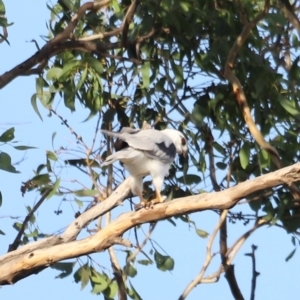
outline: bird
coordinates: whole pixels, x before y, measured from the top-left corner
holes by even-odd
[[[143,130],[127,127],[123,127],[120,132],[115,132],[104,130],[100,131],[105,135],[117,138],[114,145],[116,152],[106,157],[101,164],[102,167],[110,165],[119,160],[132,177],[131,184],[131,192],[139,197],[140,203],[135,206],[137,209],[145,207],[149,207],[149,202],[143,196],[143,178],[148,175],[151,175],[153,184],[155,191],[155,198],[150,201],[151,206],[157,203],[162,203],[164,199],[161,194],[162,187],[164,182],[164,178],[168,175],[170,165],[172,164],[177,154],[182,155],[186,158],[188,151],[188,147],[186,138],[180,131],[168,128],[163,130],[147,129]]]

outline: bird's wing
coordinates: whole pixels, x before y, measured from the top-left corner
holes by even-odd
[[[115,137],[126,142],[128,146],[136,150],[144,151],[145,155],[151,158],[159,160],[165,163],[172,163],[176,155],[176,148],[172,141],[168,136],[161,132],[157,130],[147,129],[149,130],[145,130],[130,132],[126,131],[118,133],[109,131],[101,130],[103,134]]]

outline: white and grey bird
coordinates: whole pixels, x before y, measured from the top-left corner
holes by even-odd
[[[117,139],[115,146],[118,151],[108,156],[102,164],[102,166],[107,166],[119,160],[129,172],[132,177],[131,186],[131,191],[140,198],[140,204],[136,207],[143,207],[147,205],[147,201],[143,198],[143,176],[151,175],[153,185],[155,189],[155,199],[151,200],[151,204],[163,202],[164,200],[161,195],[162,185],[163,187],[164,177],[168,175],[169,168],[175,158],[177,153],[186,157],[188,149],[186,139],[182,133],[174,129],[167,129],[160,131],[152,129],[141,130],[124,127],[119,133],[103,130],[100,131],[105,135],[116,137]]]

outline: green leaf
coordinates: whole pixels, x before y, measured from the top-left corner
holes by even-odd
[[[47,159],[49,159],[53,161],[57,161],[58,160],[56,154],[51,151],[47,151],[46,153]]]
[[[103,66],[101,62],[97,59],[93,57],[89,57],[91,56],[87,57],[83,60],[83,62],[87,62],[89,66],[93,68],[97,73],[98,75],[103,73]]]
[[[93,288],[91,292],[94,294],[99,294],[101,293],[108,288],[108,281],[106,276],[99,273],[95,271],[94,271],[90,278],[91,282]]]
[[[81,282],[81,290],[84,289],[89,281],[91,273],[90,266],[87,264],[85,264],[76,271],[73,276],[76,283]]]
[[[62,69],[57,67],[52,67],[54,68],[49,69],[46,76],[47,80],[56,80],[60,78],[63,73],[63,70]]]
[[[183,86],[184,79],[183,78],[183,70],[182,66],[175,64],[174,60],[170,60],[172,69],[175,75],[176,80],[176,84],[177,88],[181,89]]]
[[[127,289],[127,294],[129,295],[131,299],[136,300],[144,300],[141,297],[134,288],[130,281],[129,280],[130,289],[127,288],[126,291]]]
[[[0,208],[2,205],[2,199],[3,201],[1,190],[0,192]]]
[[[8,23],[7,18],[3,17],[0,17],[0,26],[3,27],[8,27],[14,24],[15,23]]]
[[[147,266],[147,265],[151,265],[153,263],[149,260],[138,260],[137,263],[139,263],[139,264]]]
[[[294,255],[297,249],[296,247],[285,259],[286,262],[288,262]]]
[[[22,227],[22,223],[18,222],[16,222],[12,225],[14,226],[12,227],[18,231],[20,231],[20,230]],[[26,228],[28,227],[27,225]]]
[[[174,269],[174,265],[175,263],[174,259],[173,259],[169,256],[165,256],[161,254],[156,250],[155,249],[154,257],[155,263],[156,261],[156,266],[159,270],[164,271],[170,271]]]
[[[110,299],[114,299],[116,295],[118,290],[118,286],[116,282],[117,281],[113,281],[109,284],[108,288],[103,291],[103,294]]]
[[[227,168],[227,164],[222,162],[217,162],[216,165],[219,169],[224,170]]]
[[[81,90],[80,89],[83,85],[86,79],[87,75],[87,66],[83,71],[81,75],[80,79],[76,85],[75,87],[75,91]]]
[[[137,274],[137,270],[133,267],[134,266],[131,263],[127,264],[124,268],[124,273],[130,277],[132,277],[132,278],[136,276]]]
[[[24,146],[14,146],[15,149],[18,150],[22,151],[30,149],[38,149],[36,147]]]
[[[39,233],[37,229],[35,229],[35,230],[28,234],[24,234],[28,237],[37,237]]]
[[[20,172],[16,170],[14,166],[12,166],[11,162],[11,158],[7,153],[3,152],[1,152],[0,155],[0,169],[8,172],[15,173],[20,173]]]
[[[5,234],[1,229],[0,231],[0,235],[5,235]]]
[[[73,272],[73,268],[76,263],[77,262],[58,262],[51,265],[50,264],[50,268],[57,270],[62,271],[60,274],[55,277],[56,278],[60,278],[60,279],[64,278],[68,276]]]
[[[188,185],[190,185],[197,184],[201,182],[201,177],[197,175],[193,174],[187,174],[187,175],[179,177],[177,180],[178,180],[178,182]]]
[[[143,88],[149,88],[150,82],[150,63],[148,60],[146,63],[145,61],[141,67],[141,71],[143,83]]]
[[[32,183],[33,183],[37,185],[45,185],[50,183],[51,182],[49,174],[41,174],[36,176],[31,179]]]
[[[172,225],[176,227],[177,225],[176,225],[176,222],[170,218],[166,219],[166,221],[170,222]],[[173,197],[171,199],[172,199]],[[171,195],[172,196],[172,195]]]
[[[202,238],[205,238],[209,236],[209,232],[208,234],[206,231],[199,229],[195,228],[195,230],[198,236]]]
[[[83,206],[83,202],[80,200],[76,198],[74,199],[79,208],[81,208]]]
[[[4,132],[0,137],[0,142],[4,142],[5,143],[10,141],[14,139],[14,134],[15,130],[13,127],[9,129]]]
[[[89,196],[93,197],[97,195],[98,193],[98,191],[94,190],[89,190],[84,189],[75,191],[74,192],[75,195],[84,197],[85,196]]]
[[[0,0],[0,15],[5,15],[6,13],[5,6],[2,0]]]
[[[59,187],[60,183],[60,178],[58,178],[54,184],[52,190],[48,196],[47,195],[47,199],[50,199],[54,194],[55,196],[55,194]]]
[[[203,123],[203,119],[205,115],[204,116],[203,111],[199,105],[195,105],[192,111],[192,120],[194,124],[200,127]]]
[[[71,110],[72,112],[75,111],[75,93],[72,89],[72,87],[69,83],[64,89],[64,102],[65,106]]]
[[[244,169],[248,166],[250,157],[250,145],[248,143],[244,143],[244,144],[240,150],[239,153],[240,162],[243,169]]]
[[[74,72],[75,73],[80,66],[81,66],[82,62],[74,59],[74,58],[71,59],[65,62],[65,63],[62,70],[62,74],[60,74],[60,82],[66,81],[70,79],[69,78],[72,72]]]
[[[296,117],[299,117],[300,116],[300,112],[299,109],[296,108],[294,104],[290,101],[284,98],[281,98],[279,102],[281,105],[287,112]]]
[[[32,95],[31,100],[31,104],[34,110],[41,120],[43,121],[41,114],[39,112],[37,105],[37,101],[36,97],[37,99],[37,94],[33,94],[35,95]]]

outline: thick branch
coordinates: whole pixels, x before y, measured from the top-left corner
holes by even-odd
[[[156,205],[151,209],[143,209],[139,211],[134,211],[122,214],[115,220],[94,235],[79,241],[74,241],[37,250],[22,254],[22,248],[11,252],[5,255],[0,258],[0,285],[10,284],[30,275],[43,267],[48,266],[58,261],[76,257],[104,250],[115,244],[121,243],[120,238],[124,232],[135,226],[145,223],[156,221],[178,215],[186,214],[211,209],[227,209],[237,204],[239,200],[254,192],[285,184],[292,184],[293,182],[300,181],[300,162],[291,166],[256,178],[242,183],[236,186],[217,193],[210,193],[191,196]]]
[[[56,54],[59,49],[58,45],[66,40],[70,39],[72,33],[79,21],[87,10],[101,9],[100,8],[108,5],[112,0],[102,0],[95,2],[88,2],[82,5],[79,9],[63,32],[62,32],[57,35],[45,45],[42,49],[38,51],[31,57],[15,67],[9,71],[0,76],[0,89],[4,87],[18,76],[24,75],[28,74],[33,67],[48,60],[51,57]]]

